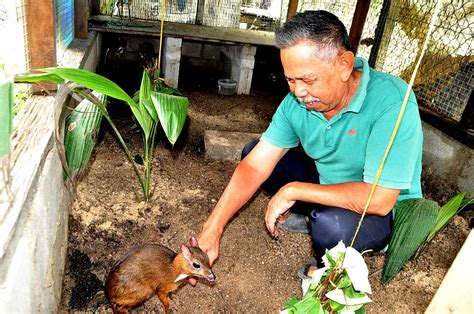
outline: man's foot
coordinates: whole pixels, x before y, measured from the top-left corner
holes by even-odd
[[[318,268],[317,264],[317,260],[313,257],[311,260],[304,264],[304,265],[298,272],[298,277],[302,279],[311,279],[313,272],[317,270]]]
[[[305,216],[293,213],[291,213],[285,222],[281,223],[277,223],[277,227],[288,231],[302,233],[308,234],[309,232],[308,224],[306,220]]]

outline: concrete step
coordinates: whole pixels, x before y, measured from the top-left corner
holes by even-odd
[[[205,130],[204,134],[205,154],[207,158],[218,160],[223,160],[238,161],[241,157],[241,152],[244,146],[253,139],[259,139],[261,135],[260,133],[229,132],[223,131]]]

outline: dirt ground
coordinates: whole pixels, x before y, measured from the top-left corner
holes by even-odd
[[[220,196],[235,167],[235,163],[209,160],[204,156],[203,133],[205,129],[247,132],[261,132],[266,128],[279,101],[267,91],[254,91],[248,96],[220,96],[215,89],[182,89],[190,101],[188,120],[183,133],[173,149],[161,135],[156,148],[153,164],[153,196],[147,204],[141,203],[136,196],[140,191],[132,169],[120,147],[106,127],[102,133],[87,174],[79,184],[76,199],[70,211],[69,222],[69,245],[61,308],[61,312],[94,311],[111,311],[103,291],[103,284],[112,265],[134,245],[150,242],[160,243],[176,251],[181,243],[198,234],[204,221]],[[311,256],[310,240],[308,235],[283,232],[277,241],[268,236],[263,223],[263,212],[269,199],[264,193],[258,193],[229,224],[222,238],[220,256],[213,268],[217,276],[216,284],[211,286],[201,282],[195,287],[186,284],[174,293],[170,308],[177,313],[244,313],[278,312],[291,296],[301,297],[300,281],[296,275],[297,271]],[[373,293],[372,303],[367,306],[368,313],[424,312],[469,232],[467,220],[458,215],[436,238],[418,260],[409,262],[399,274],[387,285],[382,285],[380,281],[385,255],[376,253],[366,256]],[[430,169],[424,169],[424,188],[427,196],[443,203],[456,192],[443,185]],[[118,119],[123,134],[134,153],[140,153],[141,135],[130,130],[131,122],[122,116]],[[135,310],[161,313],[163,309],[158,299],[154,297]]]

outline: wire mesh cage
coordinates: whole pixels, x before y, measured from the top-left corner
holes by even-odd
[[[473,3],[469,0],[450,0],[445,1],[430,41],[428,50],[419,69],[415,83],[414,90],[420,104],[449,118],[459,122],[465,109],[474,86],[473,76],[474,72],[473,42],[474,26]],[[435,0],[420,1],[408,0],[389,1],[385,0],[372,0],[370,5],[360,42],[358,48],[357,54],[369,60],[372,66],[382,71],[396,75],[408,81],[412,73],[428,30],[428,26],[436,4]],[[331,12],[338,16],[349,31],[356,6],[356,1],[301,0],[298,5],[298,12],[323,9]]]
[[[240,28],[252,30],[275,31],[281,24],[281,22],[285,20],[288,4],[288,0],[242,0],[240,4]]]
[[[100,0],[100,13],[106,15],[117,16],[123,18],[131,18],[147,20],[160,20],[161,16],[162,6],[163,4],[161,0]],[[194,24],[196,20],[198,0],[170,0],[164,2],[165,12],[165,21]]]
[[[467,0],[453,0],[445,2],[435,25],[435,29],[430,40],[428,48],[419,70],[415,81],[414,90],[420,103],[429,108],[438,112],[449,118],[459,122],[468,102],[469,97],[474,86],[473,81],[473,42],[474,20],[472,14],[472,2]],[[385,19],[382,38],[375,63],[375,67],[399,76],[406,80],[410,78],[421,50],[436,3],[435,1],[426,1],[422,4],[416,1],[402,0],[388,9],[387,16],[380,16]]]
[[[473,89],[474,58],[472,54],[474,23],[474,7],[471,0],[445,0],[427,51],[415,82],[414,90],[420,104],[455,121],[460,121]],[[369,64],[375,68],[409,80],[426,35],[433,11],[437,0],[418,1],[414,0],[371,0],[369,8],[356,54],[369,60]],[[216,27],[226,27],[262,31],[274,31],[285,21],[290,0],[168,0],[166,4],[165,21],[199,24]],[[101,13],[148,20],[159,20],[161,16],[162,0],[95,0],[101,3]],[[339,17],[349,31],[358,2],[351,0],[298,0],[297,12],[323,9],[331,12]]]
[[[240,8],[240,0],[209,0],[204,2],[203,19],[202,25],[222,27],[239,28]]]
[[[165,2],[165,21],[192,24],[200,24],[210,26],[248,29],[253,30],[274,31],[280,24],[282,17],[282,9],[287,7],[288,0],[208,0],[204,1],[200,0],[169,0]],[[146,20],[161,20],[162,0],[99,0],[100,13],[104,15],[109,15],[124,18],[130,18]]]
[[[325,10],[330,12],[334,14],[341,20],[349,31],[351,25],[356,5],[356,1],[350,0],[302,0],[298,2],[298,7],[297,11],[302,12],[310,10]]]

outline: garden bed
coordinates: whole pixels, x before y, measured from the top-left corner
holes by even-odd
[[[113,263],[134,245],[147,242],[161,243],[176,251],[181,243],[198,234],[206,218],[216,203],[235,167],[235,163],[205,159],[203,140],[204,130],[259,132],[265,130],[280,99],[265,91],[253,90],[249,96],[223,96],[217,94],[217,88],[208,91],[201,89],[182,89],[183,94],[189,97],[190,107],[184,132],[173,149],[166,141],[163,135],[159,135],[153,166],[153,196],[148,204],[140,203],[136,196],[140,189],[130,165],[116,140],[106,127],[102,132],[87,174],[78,187],[76,198],[69,215],[69,231],[68,256],[60,311],[95,311],[110,310],[102,286]],[[262,216],[269,198],[260,191],[229,224],[222,238],[220,256],[213,267],[218,279],[214,286],[199,283],[196,287],[184,286],[173,294],[171,308],[178,313],[223,312],[277,312],[291,296],[301,296],[300,281],[296,275],[297,271],[311,256],[310,236],[285,232],[276,240],[272,239],[265,230]],[[387,285],[382,285],[380,280],[385,256],[376,252],[366,256],[369,269],[374,301],[367,306],[368,313],[421,312],[425,310],[469,232],[467,220],[458,215],[434,240],[419,259],[411,262]],[[440,182],[433,182],[437,176],[428,169],[424,169],[423,185],[426,196],[443,203],[458,191],[451,191]],[[141,136],[131,128],[132,123],[126,115],[115,115],[124,136],[133,153],[141,153]],[[163,311],[158,298],[154,297],[136,310],[142,311]]]

